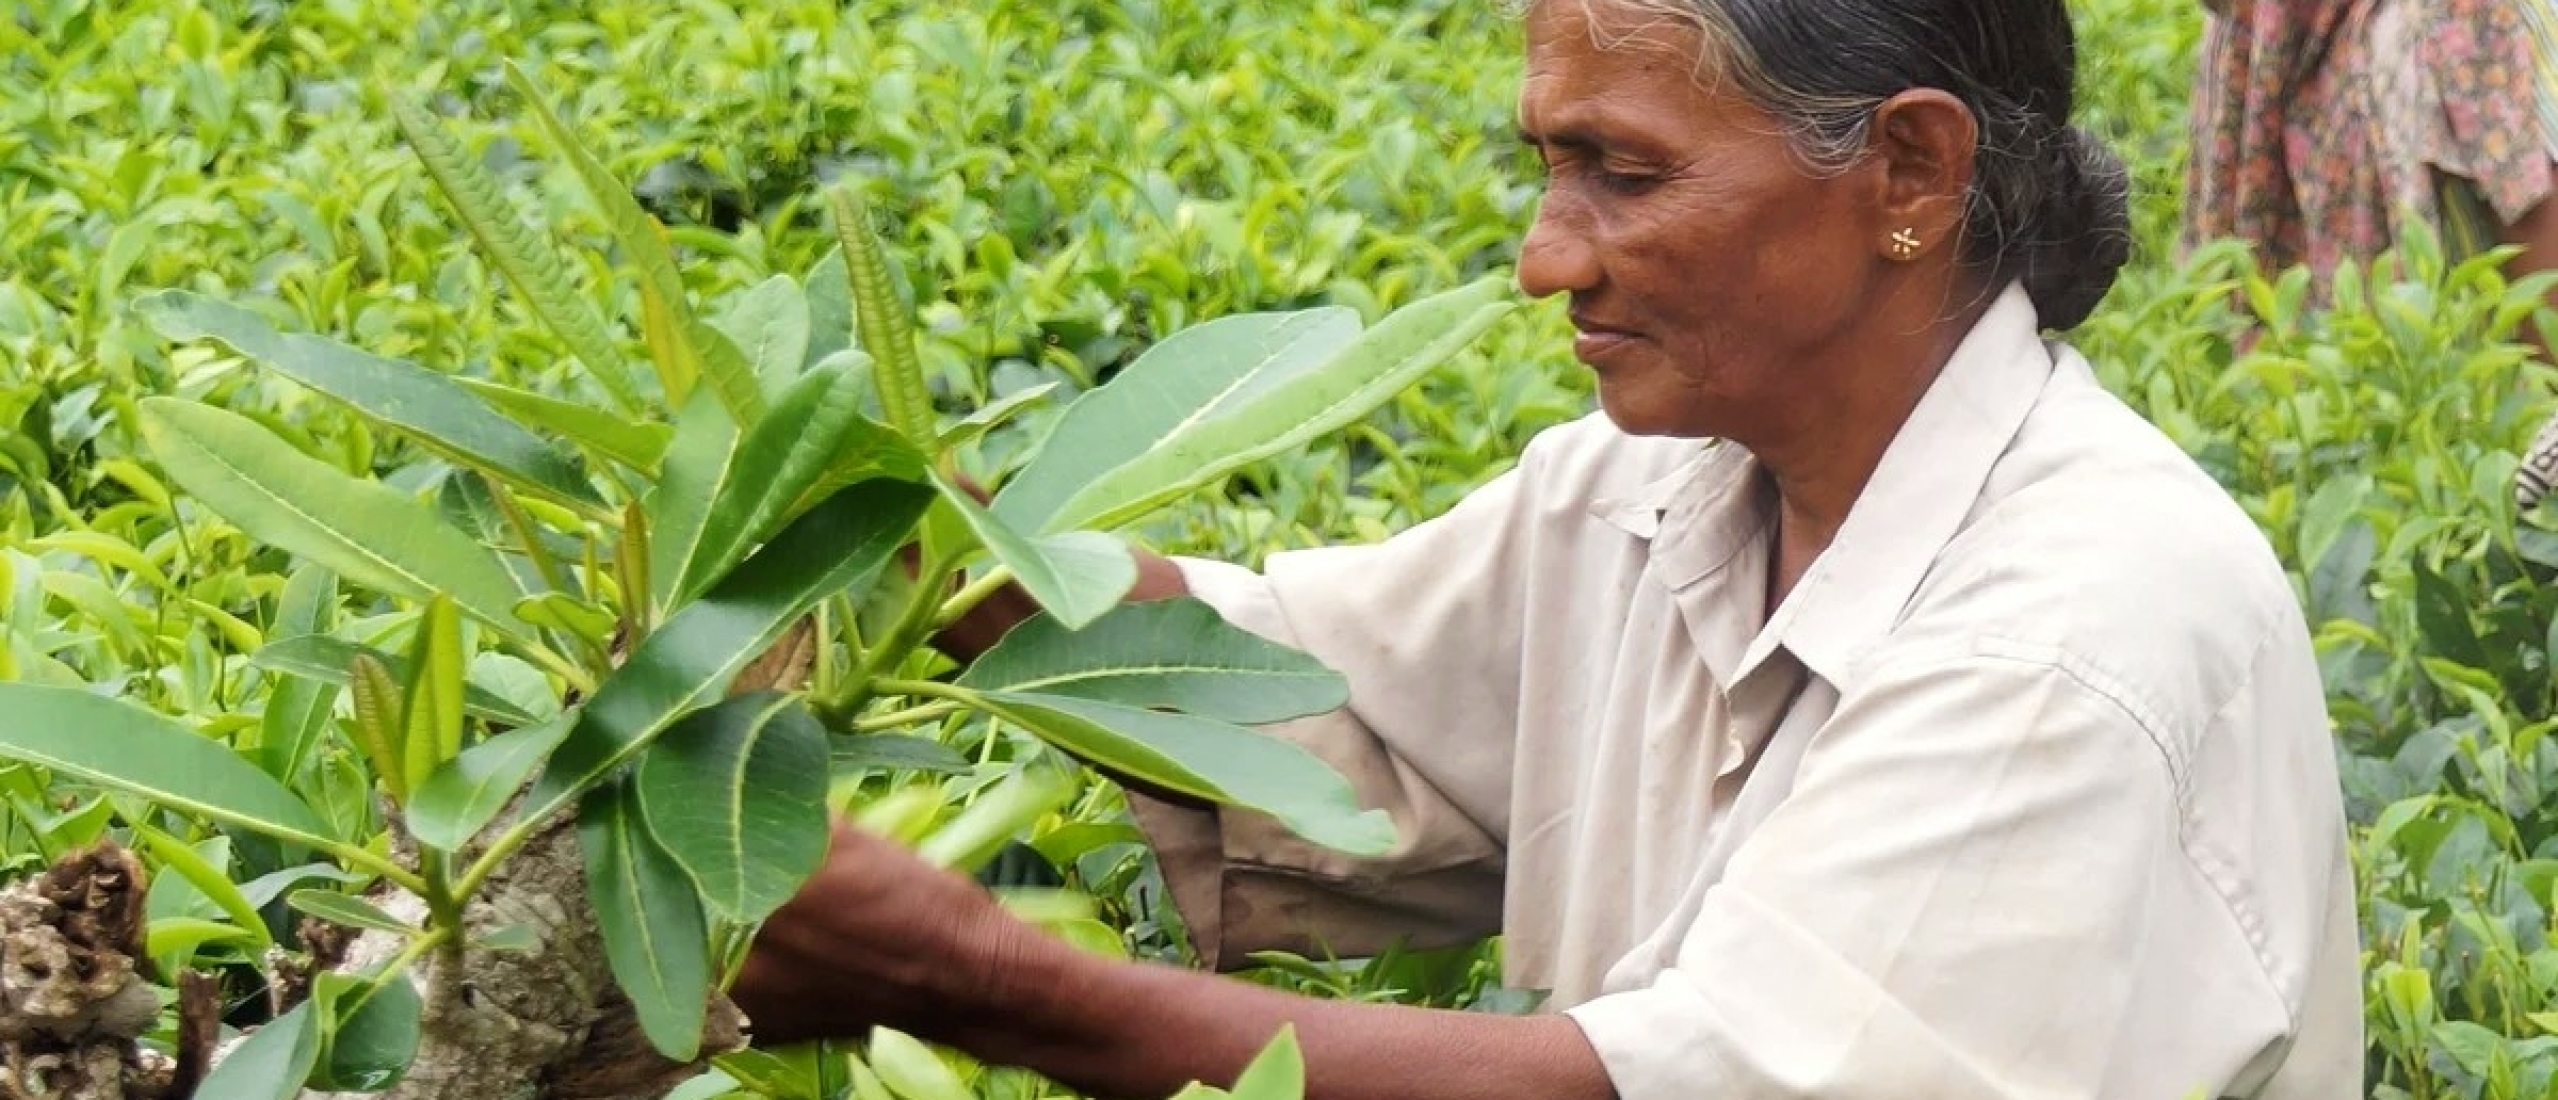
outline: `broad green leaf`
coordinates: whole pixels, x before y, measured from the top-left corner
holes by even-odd
[[[604,506],[575,463],[528,429],[492,409],[454,379],[407,362],[379,357],[322,336],[280,333],[250,310],[183,291],[169,290],[141,299],[136,306],[163,336],[174,341],[215,340],[406,435],[440,455],[571,507],[598,512]]]
[[[824,859],[829,837],[825,798],[828,784],[827,735],[793,695],[760,691],[693,712],[674,724],[641,756],[637,776],[638,801],[652,836],[692,879],[711,911],[737,924],[756,924],[787,900]]]
[[[929,1047],[904,1033],[880,1026],[871,1033],[867,1060],[884,1085],[901,1100],[974,1100],[975,1095],[952,1069]]]
[[[657,222],[642,209],[627,186],[581,143],[572,129],[550,108],[548,99],[520,68],[510,62],[505,67],[510,82],[603,214],[625,258],[635,266],[645,291],[664,310],[670,333],[701,372],[701,377],[738,425],[750,425],[762,417],[766,406],[751,364],[732,341],[692,312],[675,258]]]
[[[295,782],[325,736],[339,685],[287,674],[274,677],[261,718],[259,761],[271,775],[288,784]],[[285,638],[324,634],[332,626],[338,594],[336,576],[320,566],[306,565],[296,569],[287,583],[268,633],[270,637]]]
[[[810,341],[811,319],[809,305],[798,284],[787,275],[775,275],[736,297],[728,309],[713,321],[746,356],[769,396],[775,399],[795,381],[806,364],[805,358]]]
[[[674,435],[665,455],[660,480],[647,495],[643,510],[647,521],[650,598],[660,608],[673,609],[689,566],[711,535],[709,519],[713,507],[735,479],[746,438],[714,400],[698,394],[676,417]]]
[[[272,945],[271,936],[256,907],[226,872],[185,843],[158,830],[136,825],[135,832],[158,865],[156,871],[175,873],[192,886],[244,932],[253,951],[262,952]]]
[[[600,645],[608,643],[619,623],[617,617],[610,612],[562,593],[549,592],[520,602],[515,609],[516,616],[524,622],[585,639]]]
[[[0,754],[143,797],[165,808],[317,848],[332,847],[328,828],[298,797],[234,750],[155,713],[78,689],[0,683],[0,746]]]
[[[554,252],[529,229],[477,157],[462,149],[429,114],[402,95],[388,95],[394,122],[491,261],[625,412],[638,412],[646,406],[624,357],[592,303],[572,284]]]
[[[198,1087],[197,1096],[227,1100],[287,1100],[298,1095],[317,1064],[321,1041],[319,1021],[307,1001],[259,1028],[215,1065]]]
[[[601,684],[536,786],[534,816],[546,816],[628,760],[684,714],[721,697],[738,671],[762,654],[798,618],[831,594],[867,586],[905,539],[931,497],[929,488],[881,479],[846,490],[799,518],[702,598],[678,610],[634,648],[624,664]]]
[[[523,422],[541,426],[590,451],[654,478],[661,458],[673,434],[670,426],[473,378],[457,378],[459,382],[493,406]]]
[[[710,508],[692,548],[668,590],[671,603],[680,604],[710,586],[789,518],[791,508],[809,492],[848,448],[869,451],[902,449],[905,445],[886,429],[859,416],[860,378],[849,372],[825,372],[803,375],[773,409],[745,435],[724,478],[716,485]],[[869,437],[867,443],[852,443],[855,436]]]
[[[343,578],[384,593],[421,601],[441,592],[450,596],[463,610],[502,631],[521,631],[508,610],[522,594],[495,555],[441,520],[430,506],[377,482],[358,480],[299,452],[247,418],[197,403],[169,397],[148,397],[140,402],[143,434],[163,466],[187,490],[255,538],[330,568]]]
[[[270,643],[250,656],[251,665],[286,675],[344,688],[348,682],[348,669],[357,655],[367,655],[382,663],[397,680],[405,681],[411,676],[407,659],[325,635],[304,635]],[[464,713],[510,727],[530,726],[544,720],[485,687],[466,683],[462,698]]]
[[[317,1088],[353,1092],[379,1092],[399,1083],[418,1052],[424,1001],[408,975],[393,975],[383,980],[339,972],[323,972],[314,980],[314,998],[327,1007],[329,1018],[323,1029],[323,1050],[311,1082]]]
[[[809,322],[809,342],[805,350],[803,368],[815,367],[837,353],[853,349],[856,325],[849,278],[842,251],[839,245],[830,249],[804,275],[804,291]]]
[[[1069,405],[1029,463],[1004,486],[991,505],[998,516],[1026,531],[1050,530],[1049,521],[1080,489],[1236,404],[1239,395],[1272,389],[1272,379],[1294,376],[1321,366],[1361,334],[1358,313],[1346,307],[1326,307],[1298,312],[1238,314],[1212,320],[1178,331],[1154,345],[1107,383],[1085,393]]]
[[[1292,1026],[1283,1026],[1277,1036],[1240,1074],[1231,1092],[1234,1100],[1304,1100],[1305,1088],[1303,1057]]]
[[[367,900],[335,891],[316,889],[295,891],[287,899],[288,905],[296,911],[349,928],[376,930],[406,935],[416,933],[419,929],[394,917]]]
[[[1393,848],[1396,832],[1384,812],[1361,809],[1347,780],[1322,761],[1290,742],[1238,726],[1203,718],[1061,695],[991,692],[983,696],[1001,716],[1065,750],[1112,771],[1173,791],[1265,813],[1306,839],[1354,855],[1379,855]]]
[[[247,945],[254,941],[252,934],[236,924],[191,917],[156,918],[149,922],[145,937],[145,951],[164,973],[173,973],[188,967],[192,959],[206,948],[218,945]]]
[[[1123,604],[1078,631],[1047,616],[1033,617],[1012,630],[958,679],[962,686],[991,691],[1035,692],[1078,697],[1148,709],[1167,708],[1242,725],[1260,725],[1332,711],[1348,703],[1347,682],[1314,658],[1233,626],[1195,598]]]
[[[408,828],[420,843],[445,851],[458,851],[494,819],[566,736],[575,716],[567,715],[503,734],[474,745],[432,772],[417,786],[406,809]]]
[[[450,601],[438,596],[428,602],[416,625],[403,708],[404,728],[401,739],[402,775],[409,777],[413,785],[460,752],[465,721],[463,709],[465,663],[458,617]]]
[[[1247,374],[1234,378],[1206,400],[1167,417],[1161,407],[1140,410],[1126,423],[1076,417],[1076,410],[1101,394],[1125,388],[1169,385],[1167,374],[1215,371],[1215,360],[1183,356],[1141,375],[1135,365],[1073,406],[1023,477],[1040,474],[1033,503],[1062,488],[1065,498],[1051,509],[1025,503],[1036,522],[1005,512],[1016,525],[1041,532],[1118,526],[1251,463],[1302,445],[1363,417],[1469,343],[1513,308],[1505,280],[1490,278],[1407,305],[1328,355],[1273,350]],[[1093,450],[1106,450],[1117,461],[1094,461]],[[1056,471],[1042,470],[1053,461],[1063,465]]]
[[[946,774],[963,774],[971,768],[969,759],[943,743],[918,737],[888,734],[858,734],[831,738],[830,758],[833,769],[843,771],[872,769],[925,771]]]
[[[1120,603],[1137,581],[1139,567],[1126,545],[1118,537],[1098,531],[1074,531],[1034,537],[1013,529],[958,488],[941,482],[942,500],[962,515],[973,533],[1048,613],[1070,629],[1079,628],[1101,617]]]
[[[578,826],[592,900],[613,976],[630,1000],[653,1047],[670,1059],[688,1063],[698,1054],[711,984],[707,926],[698,893],[683,871],[650,837],[634,789],[626,783],[593,790],[581,804]]]
[[[309,863],[268,873],[242,885],[241,892],[253,908],[262,909],[296,886],[314,880],[334,882],[343,885],[355,885],[369,881],[368,876],[324,863]]]

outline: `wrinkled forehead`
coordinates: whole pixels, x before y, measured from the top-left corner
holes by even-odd
[[[1667,98],[1686,99],[1715,91],[1718,69],[1696,17],[1681,0],[1534,0],[1524,9],[1525,67],[1518,104],[1522,126],[1540,130],[1538,118],[1584,103]]]

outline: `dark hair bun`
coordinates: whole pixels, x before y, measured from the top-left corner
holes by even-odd
[[[2034,168],[2047,174],[2036,205],[2025,226],[2017,271],[2046,328],[2069,329],[2084,321],[2108,292],[2130,255],[2129,173],[2123,161],[2099,138],[2081,128],[2068,127]]]

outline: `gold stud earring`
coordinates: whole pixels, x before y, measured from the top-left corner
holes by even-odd
[[[1914,228],[1905,228],[1895,232],[1891,238],[1893,258],[1904,261],[1914,258],[1918,251],[1921,243]]]

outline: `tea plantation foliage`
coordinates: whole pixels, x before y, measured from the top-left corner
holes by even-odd
[[[695,301],[728,302],[774,273],[803,273],[836,242],[821,198],[829,182],[860,181],[910,289],[937,398],[948,411],[1057,387],[966,453],[973,474],[996,480],[1073,394],[1109,376],[1161,334],[1234,312],[1344,303],[1369,316],[1505,268],[1537,195],[1533,163],[1509,139],[1517,29],[1486,0],[1077,0],[939,5],[889,0],[565,4],[520,0],[12,0],[0,4],[0,680],[93,685],[255,752],[296,682],[250,662],[264,642],[323,625],[354,641],[399,637],[414,610],[367,599],[316,609],[287,586],[296,562],[254,544],[180,491],[140,438],[138,402],[158,394],[210,401],[259,421],[316,459],[425,493],[445,475],[441,461],[287,380],[205,345],[165,343],[132,303],[174,287],[254,306],[273,321],[462,375],[582,398],[593,385],[465,236],[394,127],[385,88],[427,104],[563,248],[571,278],[637,347],[638,284],[607,267],[608,231],[503,75],[518,62],[669,230]],[[2141,254],[2104,309],[2074,336],[2113,387],[2164,427],[2243,502],[2284,557],[2317,630],[2356,831],[2374,1097],[2558,1097],[2558,748],[2549,737],[2558,689],[2558,526],[2514,514],[2504,487],[2550,381],[2513,343],[2537,296],[2479,261],[2451,267],[2421,238],[2370,270],[2340,272],[2336,306],[2310,310],[2301,273],[2259,272],[2226,244],[2179,254],[2174,239],[2185,92],[2199,16],[2187,0],[2080,0],[2084,122],[2116,140],[2138,168]],[[1251,559],[1276,548],[1379,536],[1439,511],[1505,467],[1529,435],[1587,407],[1558,308],[1524,309],[1377,415],[1322,444],[1269,460],[1142,532],[1157,548]],[[0,769],[0,854],[16,874],[100,836],[152,828],[151,955],[224,975],[234,1026],[262,1019],[261,946],[293,935],[292,871],[277,849],[20,765]],[[1113,790],[1091,786],[998,866],[1073,887],[1049,901],[1088,913],[1140,955],[1181,951]],[[1516,1010],[1524,999],[1495,985],[1488,948],[1354,964],[1273,957],[1259,978],[1336,995]],[[687,1088],[693,1097],[883,1095],[879,1079],[847,1057],[738,1063]],[[906,1098],[1055,1095],[1051,1085],[950,1060],[883,1075]],[[370,812],[362,754],[334,739],[299,779],[350,825]],[[992,742],[963,741],[976,773],[871,775],[955,804],[1002,769]],[[487,657],[474,680],[537,702],[550,690],[529,666]]]

